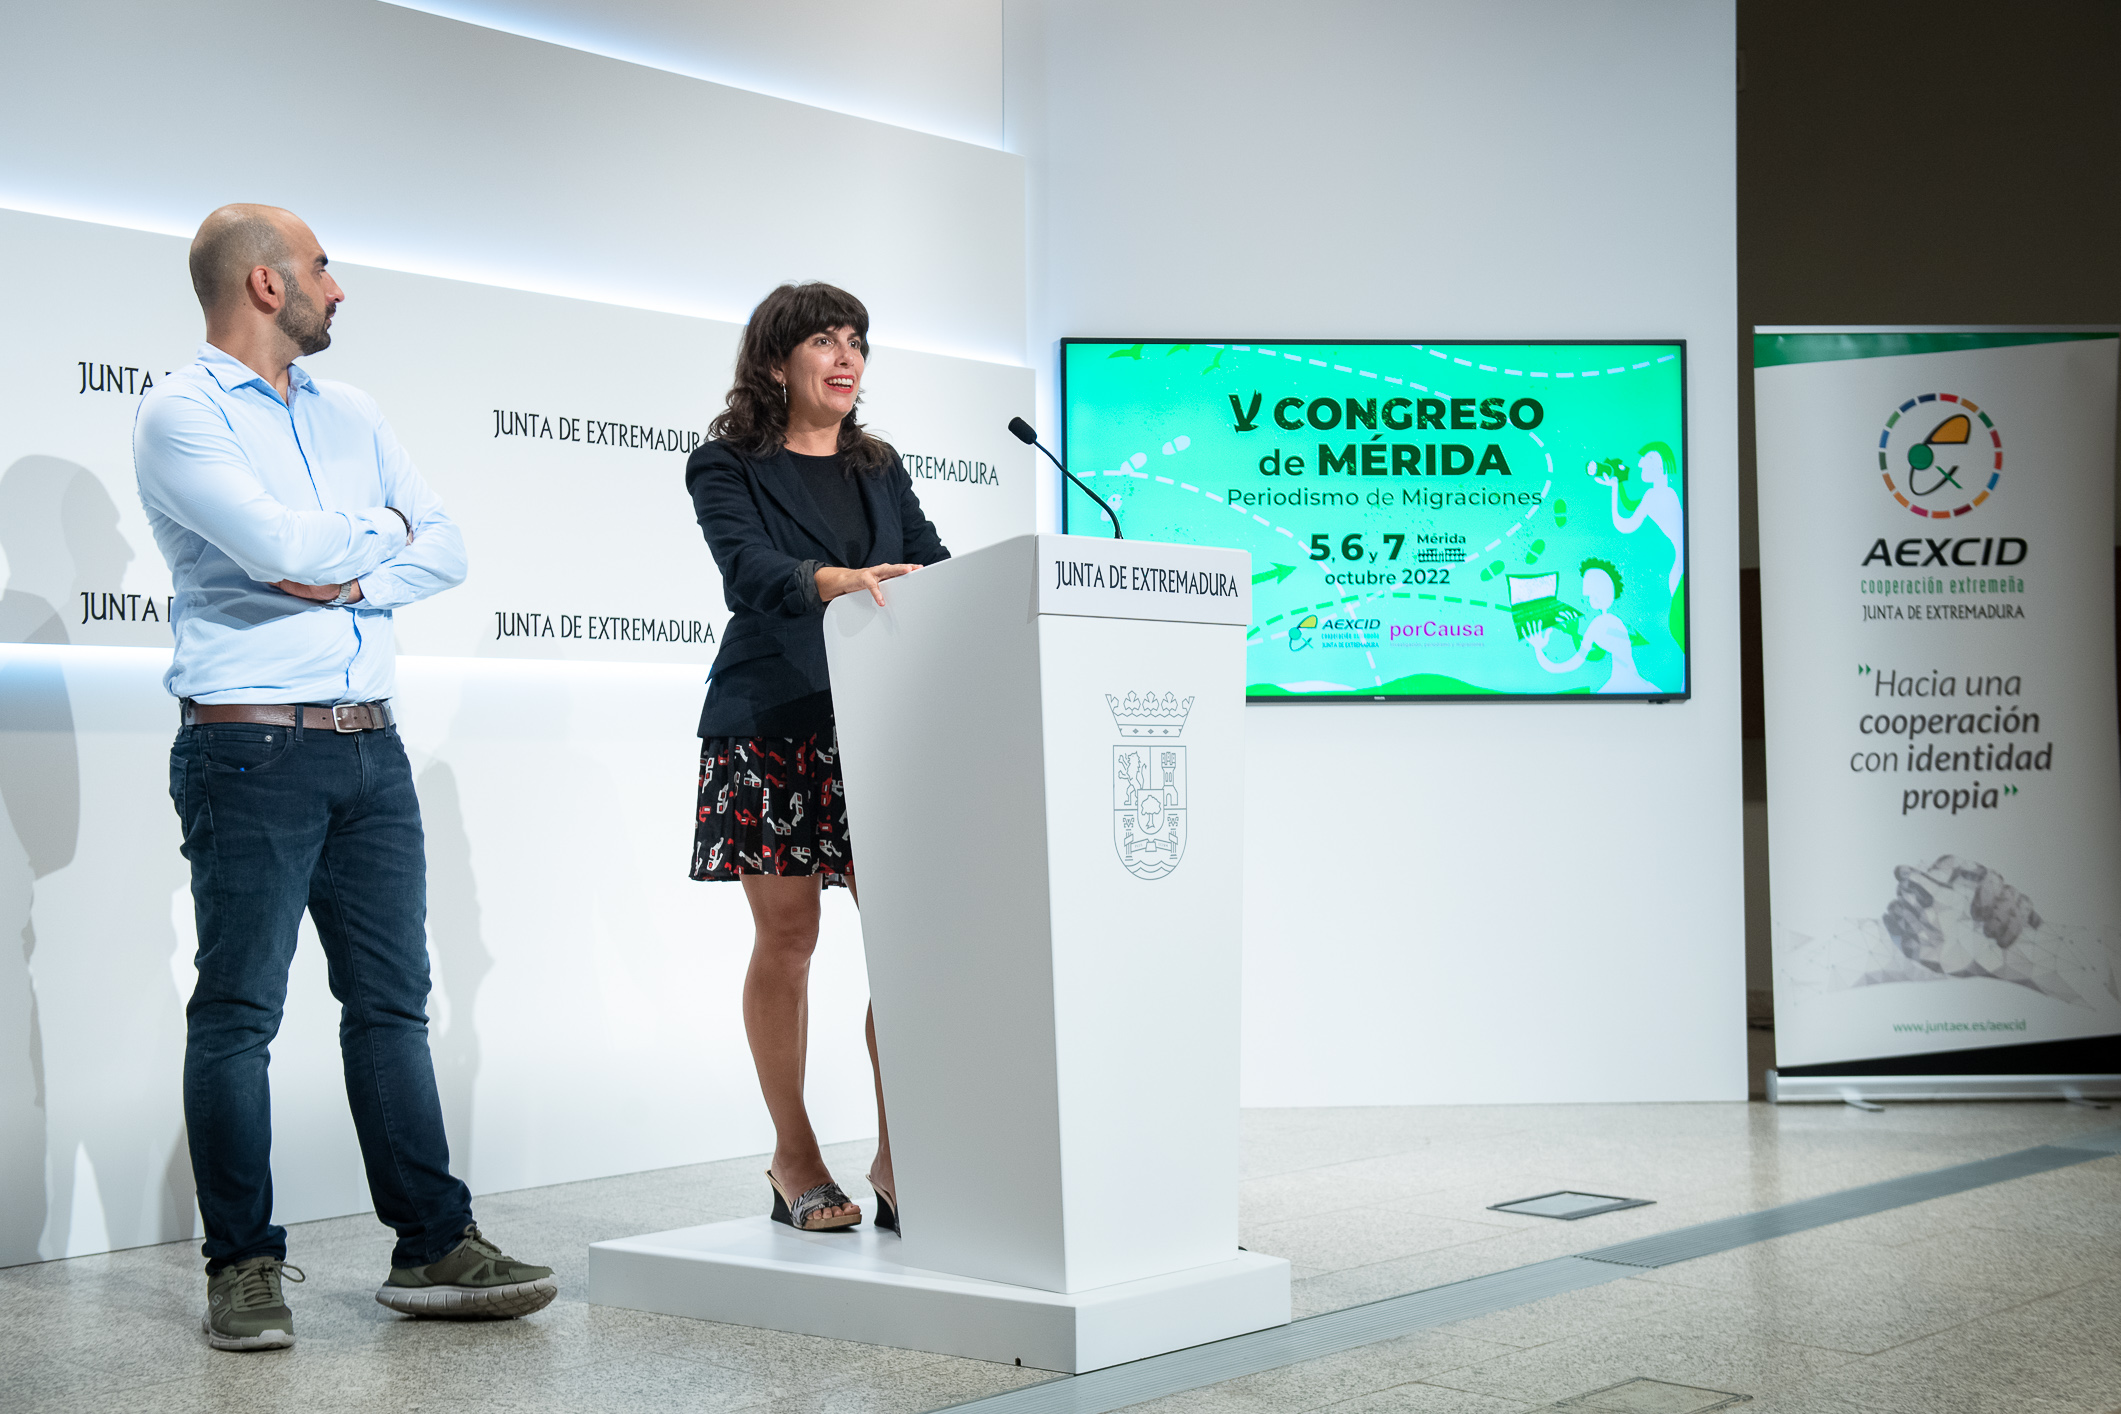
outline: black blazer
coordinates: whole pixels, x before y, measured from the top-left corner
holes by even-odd
[[[813,575],[820,566],[859,568],[881,563],[935,564],[950,555],[922,511],[908,475],[894,451],[882,473],[857,476],[872,536],[866,555],[854,566],[844,566],[840,545],[791,459],[783,451],[757,458],[718,440],[704,443],[687,459],[686,482],[707,543],[723,579],[725,602],[732,613],[711,671],[698,733],[704,737],[803,737],[830,727],[833,714],[822,626],[824,609]]]

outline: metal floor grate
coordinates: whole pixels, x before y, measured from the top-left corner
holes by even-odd
[[[1587,1259],[1645,1268],[1655,1268],[2028,1175],[2073,1165],[2099,1156],[2092,1150],[2044,1146],[1975,1162],[1879,1182],[1773,1208],[1596,1249],[1580,1254]]]
[[[2121,1127],[2076,1136],[2057,1146],[2083,1149],[2104,1155],[2121,1153]]]
[[[1559,1401],[1543,1408],[1548,1411],[1576,1411],[1580,1414],[1709,1414],[1751,1401],[1753,1396],[1638,1377]]]
[[[1575,1190],[1560,1190],[1492,1205],[1487,1210],[1572,1221],[1620,1210],[1652,1205],[1654,1200],[1649,1200],[1588,1193]]]

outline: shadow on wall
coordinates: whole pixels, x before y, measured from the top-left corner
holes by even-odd
[[[426,844],[428,885],[427,931],[430,950],[439,971],[435,989],[444,1005],[443,1026],[430,1042],[450,1147],[452,1172],[466,1179],[473,1172],[476,1088],[482,1059],[476,1022],[478,993],[495,963],[482,938],[482,921],[469,837],[454,769],[438,759],[421,771],[417,780]]]
[[[38,945],[33,917],[36,881],[73,862],[79,826],[79,777],[71,707],[65,683],[57,663],[0,660],[0,800],[8,827],[0,837],[0,1265],[35,1260],[45,1221],[46,1102],[41,1029],[31,968]],[[9,601],[30,599],[10,593]]]
[[[589,730],[607,736],[632,730],[628,724],[585,720],[584,700],[619,708],[625,691],[536,663],[452,667],[410,658],[402,662],[400,688],[428,840],[429,940],[434,962],[431,1045],[451,1147],[451,1168],[479,1194],[688,1161],[665,1097],[684,1088],[672,1079],[670,1051],[692,1010],[673,1000],[667,930],[647,905],[629,821],[613,818],[614,802],[632,800],[613,779],[609,758],[587,750]],[[524,1035],[571,1037],[566,1047],[510,1044]]]
[[[108,748],[118,760],[139,744],[123,731],[83,739],[62,662],[45,655],[0,657],[0,1035],[0,1265],[187,1236],[193,1231],[193,1200],[174,1077],[161,1075],[164,1060],[181,1057],[182,1019],[170,963],[176,942],[164,869],[125,870],[127,881],[113,889],[108,871],[76,867],[84,833],[130,852],[129,829],[146,825],[149,817],[132,804],[129,821],[84,822],[84,757]],[[0,475],[0,548],[7,556],[7,580],[0,598],[0,642],[67,644],[67,607],[81,588],[120,583],[133,552],[118,532],[117,508],[89,470],[53,457],[26,457]],[[138,783],[137,802],[162,802],[160,764]]]
[[[56,664],[0,661],[0,798],[9,832],[0,842],[0,1264],[35,1260],[46,1217],[44,1178],[46,1135],[42,1037],[30,969],[36,949],[33,913],[35,881],[73,861],[79,826],[79,775],[70,699]],[[77,476],[94,480],[86,469],[54,458],[32,457],[17,461],[0,479],[0,548],[7,556],[8,578],[0,597],[0,642],[65,643],[68,637],[55,600],[71,578],[71,558],[59,529],[67,489]]]
[[[121,585],[135,552],[118,531],[118,511],[99,478],[86,468],[58,458],[31,455],[17,460],[0,478],[0,546],[7,558],[7,585],[0,597],[0,642],[68,643],[68,611],[80,592]]]

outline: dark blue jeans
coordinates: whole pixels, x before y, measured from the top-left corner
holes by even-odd
[[[424,839],[410,765],[395,729],[349,734],[267,725],[217,723],[182,728],[172,749],[170,790],[182,825],[196,906],[198,983],[187,1009],[184,1107],[209,1271],[261,1254],[285,1257],[285,1230],[272,1222],[269,1048],[279,1029],[302,912],[309,910],[326,955],[330,988],[342,1007],[340,1036],[347,1092],[377,1215],[398,1233],[392,1266],[424,1266],[453,1248],[472,1219],[469,1190],[452,1175],[427,1034],[428,968]]]

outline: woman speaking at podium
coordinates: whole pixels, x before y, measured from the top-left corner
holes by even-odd
[[[863,1215],[827,1172],[803,1099],[809,965],[818,935],[823,887],[855,888],[822,627],[825,604],[842,594],[868,592],[883,604],[882,582],[948,557],[893,448],[863,430],[855,415],[867,353],[868,313],[859,299],[828,284],[779,286],[757,306],[745,329],[725,409],[709,425],[711,439],[687,460],[687,485],[732,613],[713,667],[699,727],[702,751],[692,879],[741,881],[756,931],[742,999],[746,1033],[777,1137],[769,1177],[776,1219],[805,1230],[852,1228]],[[877,1080],[879,1146],[869,1179],[878,1196],[877,1225],[897,1230],[895,1192],[880,1076]],[[872,1013],[865,1026],[873,1068],[877,1049]]]

